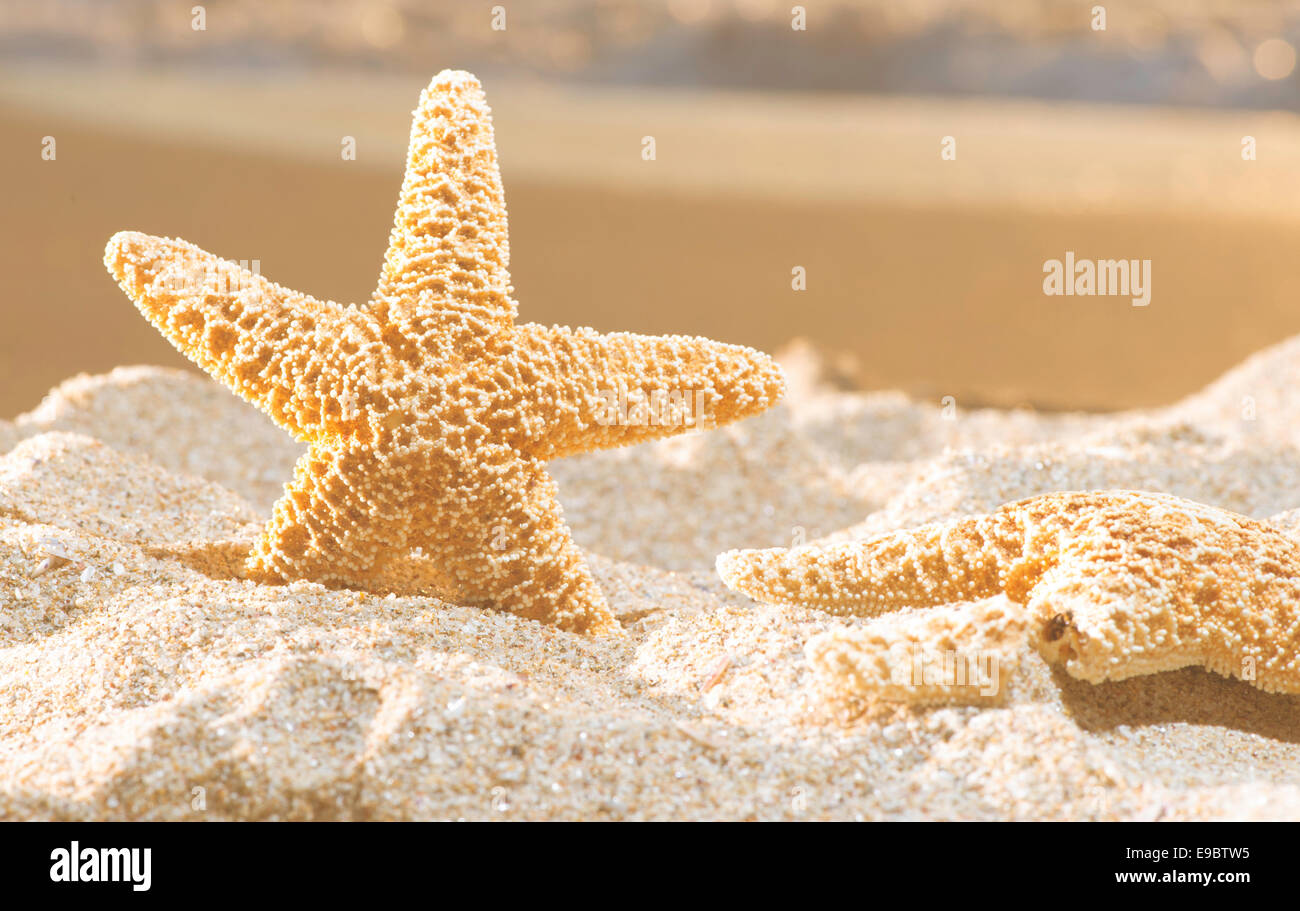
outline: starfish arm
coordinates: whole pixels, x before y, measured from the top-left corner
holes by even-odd
[[[861,542],[848,542],[825,547],[810,545],[792,549],[732,550],[718,556],[716,569],[726,585],[761,602],[805,605],[834,613],[870,616],[906,607],[923,607],[992,596],[1003,590],[1014,568],[1019,545],[1017,532],[1002,516],[972,518],[948,525],[929,525],[913,530],[886,534]]]
[[[849,703],[871,698],[917,704],[934,702],[997,703],[1006,697],[1005,681],[1017,664],[1018,653],[1028,634],[1026,610],[1006,597],[993,597],[934,611],[889,615],[858,626],[836,626],[807,640],[804,650],[821,690],[832,700]],[[925,673],[927,663],[944,654],[975,658],[961,678]]]
[[[400,336],[405,345],[445,355],[479,351],[486,339],[511,329],[516,312],[508,270],[509,251],[506,206],[496,155],[490,110],[479,82],[469,73],[443,70],[423,92],[413,120],[405,174],[379,284],[371,300],[371,312]]]
[[[329,364],[346,336],[344,308],[282,287],[184,241],[122,231],[109,240],[104,259],[106,267],[141,312],[181,353],[222,383],[269,414],[282,427],[301,439],[309,439],[338,405]],[[362,315],[353,310],[351,322],[360,322]]]
[[[539,460],[522,459],[506,446],[494,446],[482,453],[483,459],[472,475],[440,484],[428,493],[429,516],[410,537],[451,584],[451,595],[457,602],[493,607],[577,632],[620,635],[621,631],[564,523],[555,485]]]
[[[400,482],[403,469],[360,444],[350,441],[339,450],[313,444],[295,465],[295,476],[273,508],[272,517],[254,547],[248,561],[249,569],[287,580],[300,579],[366,588],[384,588],[389,564],[406,552],[407,525],[403,520],[402,502],[405,492]]]
[[[779,401],[786,387],[780,367],[767,356],[751,348],[687,336],[649,336],[626,333],[600,334],[593,330],[525,324],[517,329],[530,377],[535,377],[534,413],[546,419],[532,422],[536,434],[523,445],[532,455],[545,460],[597,449],[626,445],[726,423],[759,413]]]

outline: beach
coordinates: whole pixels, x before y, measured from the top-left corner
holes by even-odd
[[[510,216],[512,277],[524,320],[618,331],[699,334],[772,352],[801,336],[826,351],[852,388],[901,391],[936,404],[1102,410],[1166,404],[1204,385],[1258,349],[1300,332],[1300,279],[1283,265],[1300,242],[1293,211],[1300,198],[1300,130],[1293,114],[1262,111],[1202,112],[1019,100],[741,93],[547,86],[487,80]],[[0,163],[12,176],[0,260],[12,299],[0,345],[0,416],[13,417],[68,375],[135,363],[188,364],[131,309],[100,265],[104,243],[119,229],[181,237],[230,260],[259,263],[261,275],[324,299],[361,304],[372,294],[398,191],[412,105],[430,76],[211,73],[178,67],[144,71],[12,65],[0,80]],[[1131,295],[1068,297],[1044,295],[1044,262],[1080,258],[1151,260],[1150,302],[1134,307]],[[40,158],[43,136],[57,139],[57,160]],[[957,136],[955,161],[940,158],[944,136]],[[1257,160],[1241,158],[1246,134],[1258,141]],[[343,136],[356,139],[356,159],[341,159]],[[646,135],[656,138],[656,159],[641,158]]]
[[[863,619],[753,602],[724,588],[711,566],[722,549],[843,540],[975,512],[1042,491],[1115,487],[1165,491],[1270,521],[1294,535],[1300,487],[1294,474],[1300,339],[1263,351],[1199,392],[1165,408],[1101,415],[943,409],[896,393],[847,393],[826,382],[827,365],[805,346],[786,355],[790,399],[762,416],[723,428],[552,463],[566,517],[628,638],[584,638],[496,611],[298,583],[274,586],[239,578],[243,558],[299,452],[299,445],[215,383],[187,372],[141,366],[67,380],[31,411],[0,427],[0,777],[0,816],[21,819],[1221,819],[1300,818],[1300,700],[1192,668],[1095,685],[1070,678],[1023,642],[1004,655],[996,697],[930,701],[895,692],[856,702],[810,662],[809,640],[864,629],[924,625],[939,607]]]
[[[0,820],[843,820],[1300,820],[1300,348],[1298,55],[1300,14],[1282,0],[1146,0],[1106,13],[1058,4],[834,0],[810,10],[759,0],[550,0],[525,10],[394,0],[178,7],[155,0],[114,0],[80,16],[66,3],[0,8],[0,167],[7,175],[0,269],[6,280],[0,348]]]

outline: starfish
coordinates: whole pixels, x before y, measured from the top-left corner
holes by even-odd
[[[1036,625],[1035,645],[1048,660],[1062,664],[1071,676],[1095,683],[1196,665],[1249,682],[1266,691],[1300,693],[1300,542],[1275,528],[1233,513],[1164,494],[1124,491],[1053,493],[1011,503],[992,513],[831,546],[725,552],[717,558],[717,570],[727,585],[763,602],[803,604],[837,613],[870,616],[908,606],[925,607],[990,597],[999,593],[1026,605]]]
[[[410,591],[428,587],[459,603],[496,607],[575,631],[620,632],[564,522],[546,460],[665,436],[756,414],[783,394],[782,372],[767,356],[748,348],[687,336],[649,336],[517,323],[508,267],[507,215],[488,105],[478,81],[466,72],[443,71],[423,92],[413,120],[406,170],[379,284],[367,306],[346,306],[291,291],[181,240],[122,231],[108,242],[104,263],[145,317],[180,351],[309,447],[247,560],[248,571],[271,580],[302,579],[369,590]],[[691,408],[638,410],[630,421],[608,405],[629,390]]]

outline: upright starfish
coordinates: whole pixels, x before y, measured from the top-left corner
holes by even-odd
[[[727,585],[763,602],[801,604],[844,614],[872,615],[906,606],[929,606],[988,597],[1000,592],[1028,606],[1038,625],[1035,643],[1047,659],[1063,664],[1071,675],[1094,683],[1195,665],[1251,682],[1265,691],[1300,692],[1300,542],[1272,527],[1236,514],[1160,493],[1103,492],[1047,494],[1006,505],[993,513],[832,546],[726,552],[718,557],[718,571]]]
[[[748,348],[685,336],[652,337],[516,323],[508,266],[507,216],[488,107],[479,83],[467,73],[443,71],[425,89],[414,117],[405,176],[379,285],[367,307],[342,306],[283,288],[183,241],[122,232],[108,242],[104,263],[144,315],[185,355],[309,446],[249,558],[249,570],[284,579],[300,578],[373,590],[419,588],[409,555],[418,546],[434,569],[434,589],[459,602],[494,606],[576,631],[612,632],[618,629],[563,520],[545,460],[679,433],[699,423],[720,423],[758,413],[784,392],[780,369],[765,356]],[[611,397],[629,391],[702,406],[702,413],[645,414],[630,423],[610,410]]]

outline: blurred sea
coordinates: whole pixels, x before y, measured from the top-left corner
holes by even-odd
[[[0,56],[141,64],[178,62],[243,67],[308,68],[326,65],[425,74],[446,67],[466,68],[485,76],[646,86],[798,91],[1001,96],[1117,103],[1300,110],[1294,49],[1300,45],[1300,4],[1292,0],[1130,0],[1095,4],[1074,0],[814,0],[798,6],[786,0],[539,0],[525,4],[431,0],[216,0],[202,5],[163,0],[0,0]],[[804,9],[806,30],[793,29],[796,8]],[[1105,9],[1105,29],[1098,30],[1098,8]],[[200,7],[204,29],[194,28]]]

